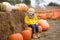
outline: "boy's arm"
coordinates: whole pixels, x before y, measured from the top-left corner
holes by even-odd
[[[35,21],[38,22],[38,19],[36,15],[35,16]]]
[[[29,24],[29,20],[27,16],[26,16],[24,21],[25,21],[26,24]]]

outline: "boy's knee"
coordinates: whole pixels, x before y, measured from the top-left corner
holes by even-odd
[[[35,24],[36,28],[37,27],[39,26]]]

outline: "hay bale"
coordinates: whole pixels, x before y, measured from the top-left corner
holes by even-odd
[[[16,24],[21,24],[24,30],[25,23],[24,22],[25,14],[26,12],[14,11],[16,12],[13,12],[11,13],[14,18],[15,24],[18,25]]]
[[[12,34],[14,31],[14,27],[11,25],[10,16],[9,14],[4,12],[0,12],[0,40],[7,40],[9,34]]]
[[[4,6],[1,2],[0,4],[0,10],[1,12],[5,12],[6,10],[6,6]]]
[[[23,28],[24,22],[23,23],[24,19],[24,13],[20,12],[10,13],[0,12],[0,40],[8,40],[8,36],[11,34],[15,33],[20,32],[22,31],[24,27]]]

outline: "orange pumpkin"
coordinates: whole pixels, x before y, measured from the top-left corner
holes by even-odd
[[[17,34],[13,34],[9,36],[9,40],[23,40],[23,36],[19,33],[15,33]]]
[[[19,5],[21,4],[16,4],[16,8],[17,6],[16,10],[21,11],[22,11],[22,6]]]
[[[32,36],[32,28],[30,27],[26,27],[26,30],[29,30],[31,33],[31,38]]]
[[[42,31],[42,26],[38,26],[38,32],[41,33]]]
[[[42,30],[48,30],[49,29],[49,25],[47,21],[45,20],[39,20],[38,25],[42,26]]]
[[[53,15],[53,13],[49,13],[48,15],[47,13],[47,18],[50,19]]]
[[[36,15],[38,19],[41,19],[41,16],[38,12]]]
[[[21,9],[26,12],[27,10],[28,12],[29,7],[25,4],[21,4],[19,5],[23,8]]]
[[[29,8],[27,5],[23,7],[23,11],[27,12]]]
[[[52,16],[53,21],[54,20],[57,20],[58,16],[56,15],[54,16]]]
[[[39,13],[35,14],[38,16],[36,17],[41,17],[41,14]]]
[[[31,33],[32,35],[32,28],[30,27],[26,27],[26,30],[29,30]]]
[[[24,30],[23,32],[22,30],[23,39],[26,40],[31,40],[31,32],[28,30]]]
[[[60,12],[58,12],[59,17],[57,18],[60,18]]]
[[[27,12],[29,8],[26,4],[20,3],[22,4],[18,4],[17,9],[19,11],[23,11]]]
[[[46,19],[46,14],[36,14],[39,20],[40,19]]]
[[[50,28],[48,26],[42,26],[43,31],[46,31]]]
[[[54,20],[58,19],[59,15],[57,11],[56,12],[54,11],[52,18]]]
[[[41,14],[41,18],[43,19],[46,19],[46,14]]]

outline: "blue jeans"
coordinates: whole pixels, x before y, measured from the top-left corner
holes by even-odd
[[[32,28],[32,34],[38,33],[38,25],[34,24],[32,24],[28,26]]]

